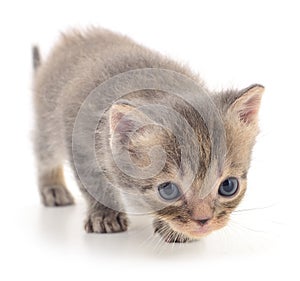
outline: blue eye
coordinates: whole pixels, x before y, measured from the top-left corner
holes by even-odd
[[[174,200],[180,197],[181,193],[179,189],[176,184],[175,184],[171,182],[167,182],[158,186],[158,190],[161,197],[165,200],[169,201]]]
[[[233,195],[237,192],[239,185],[239,183],[237,179],[233,177],[231,177],[222,182],[219,188],[218,192],[221,196],[228,197]]]

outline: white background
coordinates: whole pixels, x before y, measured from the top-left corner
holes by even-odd
[[[1,143],[0,248],[0,280],[62,280],[67,278],[75,280],[115,280],[123,278],[145,280],[267,280],[278,277],[288,280],[299,280],[299,189],[299,128],[300,10],[296,1],[155,1],[89,1],[10,1],[0,3],[0,23],[1,119]],[[37,43],[45,56],[61,32],[70,27],[84,27],[91,24],[103,26],[130,36],[139,42],[189,64],[207,83],[210,88],[245,87],[253,83],[262,83],[266,88],[260,115],[262,132],[258,139],[249,176],[249,188],[244,202],[238,209],[263,208],[234,214],[230,225],[197,243],[182,245],[161,245],[157,236],[152,236],[151,223],[146,217],[133,218],[129,232],[111,235],[88,235],[83,232],[84,203],[70,176],[68,180],[77,201],[77,206],[57,209],[48,209],[41,206],[37,191],[34,162],[31,140],[32,121],[31,88],[31,45]]]

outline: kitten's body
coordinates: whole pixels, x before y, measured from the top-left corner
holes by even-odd
[[[36,116],[35,150],[37,154],[40,190],[45,206],[56,206],[72,204],[74,200],[66,188],[63,177],[63,166],[65,159],[69,161],[74,170],[72,147],[72,136],[75,120],[82,104],[92,90],[108,79],[118,74],[137,69],[150,68],[168,69],[187,76],[204,89],[202,83],[188,68],[137,44],[129,39],[106,30],[93,29],[84,33],[74,32],[64,35],[47,60],[40,65],[35,61],[37,67],[34,84]],[[240,92],[226,92],[219,96],[212,96],[222,115],[225,129],[228,149],[224,168],[217,177],[234,175],[241,178],[241,190],[236,200],[216,203],[216,192],[204,199],[197,199],[195,191],[187,195],[183,203],[176,202],[171,206],[164,202],[160,211],[155,212],[158,218],[155,223],[156,230],[164,235],[166,240],[183,241],[200,236],[191,234],[197,217],[215,213],[215,224],[208,232],[224,225],[228,219],[228,215],[241,199],[246,187],[245,176],[249,167],[251,151],[257,131],[256,116],[262,89],[259,85]],[[111,148],[110,138],[114,127],[111,120],[121,114],[125,115],[133,109],[127,105],[118,105],[105,113],[101,128],[96,133],[96,151],[97,157],[107,175],[116,186],[141,188],[141,195],[160,183],[162,178],[166,181],[171,181],[164,173],[151,179],[138,181],[122,175],[116,166],[112,157],[108,152]],[[128,95],[127,99],[141,105],[148,102],[165,104],[181,113],[198,135],[200,146],[198,153],[201,157],[200,167],[192,187],[200,186],[210,161],[210,145],[208,133],[200,117],[182,101],[159,91],[147,90]],[[110,209],[94,199],[82,184],[75,172],[80,187],[88,202],[88,217],[85,227],[88,232],[112,232],[127,230],[126,213]],[[146,141],[138,136],[134,140],[130,151],[140,151],[136,160],[140,166],[147,166],[148,157],[144,155],[144,147],[158,144],[162,145],[176,161],[181,161],[174,157],[177,146],[172,138],[166,132],[156,128],[148,128],[149,137]],[[113,200],[121,201],[116,193],[112,193]],[[173,169],[173,163],[169,165],[168,177]],[[180,235],[165,236],[170,232],[180,233]],[[244,101],[240,99],[244,94],[250,96]],[[179,223],[172,221],[178,216]],[[82,153],[84,154],[84,142],[82,142]],[[86,166],[87,170],[97,168]],[[247,107],[248,100],[252,103]],[[243,111],[244,106],[248,109]]]

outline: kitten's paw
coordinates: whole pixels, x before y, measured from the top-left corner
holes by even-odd
[[[193,241],[193,240],[181,233],[175,231],[165,222],[161,220],[155,220],[153,224],[154,228],[154,232],[159,234],[163,238],[165,242],[170,243],[184,243]]]
[[[85,223],[85,229],[87,233],[107,233],[122,232],[127,230],[128,224],[127,217],[125,213],[118,212],[107,208],[103,210],[99,211],[96,212],[89,215],[87,220]]]
[[[44,186],[41,191],[42,201],[45,206],[65,206],[74,204],[74,200],[72,196],[65,186],[61,185],[54,185],[52,186]]]

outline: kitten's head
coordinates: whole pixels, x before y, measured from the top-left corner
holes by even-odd
[[[225,159],[222,168],[207,181],[204,180],[208,170],[214,160],[211,153],[212,143],[205,123],[200,114],[193,109],[190,105],[178,98],[171,98],[166,95],[152,94],[153,100],[158,97],[160,104],[166,104],[184,117],[186,124],[177,121],[172,117],[168,122],[172,122],[171,126],[162,126],[166,117],[161,117],[159,124],[150,117],[141,107],[123,103],[116,103],[110,108],[109,115],[110,132],[111,136],[110,143],[111,149],[114,155],[114,161],[121,162],[128,172],[120,171],[120,167],[115,169],[114,178],[119,185],[129,189],[135,189],[147,204],[151,206],[156,219],[154,225],[157,231],[168,241],[181,241],[197,239],[225,226],[232,212],[238,205],[245,194],[247,182],[247,172],[249,168],[251,153],[258,130],[258,113],[261,99],[264,88],[259,85],[254,85],[241,91],[232,90],[213,95],[212,98],[219,112],[224,125],[226,154],[220,156]],[[173,131],[180,131],[184,136],[187,127],[191,127],[196,135],[197,144],[185,140],[185,146],[188,150],[183,161],[182,154],[182,145]],[[147,170],[146,176],[139,177],[130,173],[132,165],[139,170]],[[211,184],[210,188],[211,192],[204,197],[199,195],[207,182]],[[154,169],[149,171],[149,167],[154,165]],[[192,181],[187,180],[193,174]],[[194,161],[198,162],[196,167]],[[215,118],[212,114],[211,118]]]

